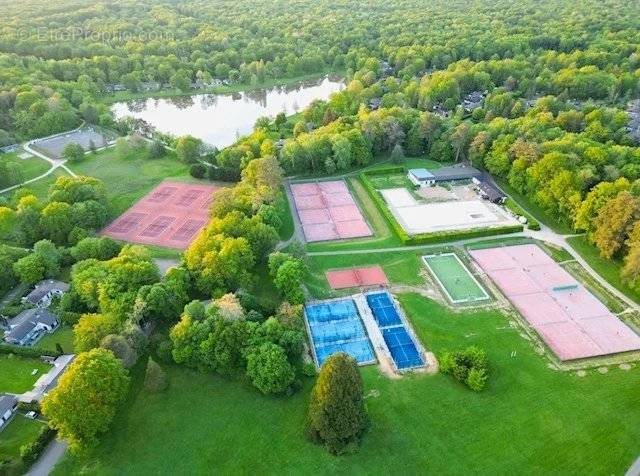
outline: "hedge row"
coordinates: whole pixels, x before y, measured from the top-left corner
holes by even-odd
[[[398,173],[402,173],[406,172],[406,168],[403,166],[390,166],[388,167],[378,168],[363,172],[361,174],[370,175],[385,175]]]
[[[20,449],[20,456],[26,467],[28,467],[35,463],[49,443],[53,440],[56,435],[56,431],[46,426],[41,429],[41,430],[35,441],[24,445]]]
[[[18,355],[24,357],[35,358],[39,358],[43,356],[51,356],[56,357],[62,355],[59,352],[47,349],[43,349],[38,347],[29,347],[17,346],[5,344],[0,344],[0,354],[11,354]]]
[[[381,196],[367,177],[372,172],[365,172],[360,174],[360,179],[368,193],[396,235],[404,245],[414,246],[417,245],[437,243],[445,241],[452,241],[521,232],[524,228],[521,224],[499,227],[468,230],[459,230],[436,232],[421,234],[409,236],[395,218],[389,209]]]
[[[540,230],[540,223],[532,216],[528,213],[514,200],[508,197],[505,202],[505,206],[511,210],[514,214],[524,216],[527,220],[527,224],[529,229],[534,230]]]

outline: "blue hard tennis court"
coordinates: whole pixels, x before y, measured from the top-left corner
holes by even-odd
[[[366,295],[367,302],[378,325],[382,332],[383,338],[395,363],[397,368],[401,370],[424,366],[424,362],[421,356],[417,346],[412,337],[407,330],[391,297],[387,292],[382,292],[378,293],[371,293]]]
[[[374,363],[376,359],[372,347],[361,320],[354,302],[350,299],[320,303],[305,306],[305,313],[319,367],[331,355],[337,352],[344,352],[351,356],[360,364]]]

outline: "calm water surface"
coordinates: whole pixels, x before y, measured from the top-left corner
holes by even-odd
[[[152,98],[115,103],[112,108],[116,117],[132,116],[144,120],[161,132],[179,136],[189,134],[219,148],[231,145],[238,137],[251,132],[257,119],[264,116],[273,117],[280,112],[291,114],[301,111],[315,99],[327,99],[331,94],[344,88],[344,82],[341,78],[327,77],[326,78],[303,82],[292,85],[228,94],[203,94],[170,98]]]

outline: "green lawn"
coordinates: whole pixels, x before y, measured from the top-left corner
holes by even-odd
[[[74,353],[74,340],[73,329],[69,326],[62,326],[51,334],[47,334],[37,342],[36,346],[40,348],[54,351],[57,350],[56,344],[60,344],[64,353]]]
[[[144,195],[165,179],[188,181],[196,181],[189,174],[187,166],[179,161],[174,154],[170,153],[160,159],[149,159],[133,151],[125,157],[120,157],[113,147],[94,154],[87,155],[83,161],[75,164],[67,164],[75,173],[94,177],[103,181],[106,187],[110,204],[112,217],[118,216]]]
[[[46,364],[37,359],[25,358],[12,354],[0,354],[0,392],[17,393],[22,393],[31,389],[40,376],[47,372],[52,367],[48,364]],[[34,375],[30,375],[34,369],[39,371]]]
[[[280,239],[284,241],[288,240],[293,234],[295,230],[294,225],[294,220],[289,203],[287,194],[283,191],[283,199],[277,205],[278,209],[278,213],[282,221],[282,226],[279,232]]]
[[[487,390],[478,395],[446,375],[415,376],[393,381],[381,375],[374,365],[362,370],[372,424],[357,454],[335,457],[304,439],[303,426],[311,382],[306,380],[303,391],[291,397],[264,397],[242,381],[230,381],[176,367],[169,367],[170,389],[164,394],[147,394],[141,387],[141,371],[136,371],[129,401],[95,452],[81,462],[69,455],[56,469],[55,474],[139,475],[160,474],[170,467],[175,474],[319,474],[379,475],[394,474],[623,474],[637,456],[637,443],[640,439],[640,406],[636,404],[640,378],[640,367],[625,371],[612,366],[605,375],[590,369],[585,376],[550,369],[544,356],[537,354],[528,340],[498,311],[455,313],[414,294],[400,295],[400,300],[425,347],[438,353],[475,344],[487,350],[492,370]]]
[[[571,245],[587,262],[595,271],[613,286],[638,303],[640,303],[640,293],[623,283],[620,274],[622,263],[617,260],[609,260],[601,257],[597,248],[589,242],[585,235],[581,236],[566,238]]]
[[[41,430],[44,424],[38,421],[31,420],[21,415],[16,415],[10,423],[4,428],[0,434],[0,460],[6,460],[10,461],[8,472],[1,474],[16,475],[23,474],[22,462],[20,458],[20,449],[23,445],[35,441]]]
[[[38,198],[42,200],[46,199],[50,188],[54,183],[57,178],[61,176],[69,176],[63,169],[57,169],[46,177],[35,182],[28,184],[23,188],[27,189]],[[12,196],[16,191],[16,190],[6,193],[7,196]]]
[[[22,150],[18,152],[0,154],[0,162],[17,165],[21,171],[22,175],[22,182],[36,177],[46,172],[51,166],[48,162],[35,156],[32,156],[26,159],[22,159],[18,156],[24,153]]]

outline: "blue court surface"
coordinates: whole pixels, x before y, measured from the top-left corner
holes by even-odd
[[[354,303],[351,299],[333,301],[305,306],[305,313],[319,366],[331,355],[337,352],[344,352],[353,357],[359,364],[373,363],[376,359],[372,347]]]
[[[388,294],[386,293],[378,293],[376,294],[370,294],[366,296],[368,304],[371,309],[375,319],[380,327],[384,327],[403,324]]]
[[[417,346],[408,332],[390,295],[386,292],[380,293],[371,293],[366,295],[367,302],[379,327],[382,330],[383,338],[395,363],[397,368],[401,370],[424,366],[424,362],[421,356]]]
[[[404,369],[423,366],[424,363],[414,343],[404,327],[402,326],[383,329],[383,337],[391,354],[399,369]]]

